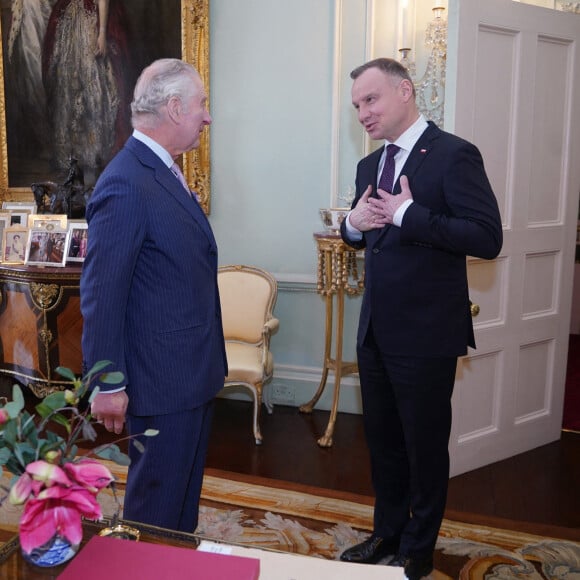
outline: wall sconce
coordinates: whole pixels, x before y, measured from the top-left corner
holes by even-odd
[[[426,118],[436,123],[439,127],[443,128],[444,118],[445,84],[447,41],[447,22],[443,17],[445,8],[437,3],[433,9],[434,19],[429,22],[425,34],[425,45],[431,49],[424,74],[421,79],[417,80],[416,75],[415,64],[410,56],[411,49],[404,47],[400,48],[400,61],[408,70],[410,75],[414,82],[417,95],[417,106]]]

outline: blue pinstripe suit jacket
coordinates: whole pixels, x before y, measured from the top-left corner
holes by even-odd
[[[131,137],[101,175],[87,207],[88,235],[88,250],[81,278],[81,309],[84,323],[82,342],[84,369],[103,359],[115,362],[110,369],[122,371],[126,378],[130,413],[136,415],[155,415],[195,408],[211,399],[222,388],[227,369],[217,279],[218,251],[209,223],[199,204],[191,198],[163,162],[143,143]]]

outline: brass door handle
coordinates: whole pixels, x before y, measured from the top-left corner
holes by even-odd
[[[478,304],[470,303],[470,312],[472,317],[476,317],[480,312],[480,307]]]

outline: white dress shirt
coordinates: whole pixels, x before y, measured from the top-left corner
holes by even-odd
[[[421,136],[428,126],[425,117],[421,114],[418,118],[394,143],[400,148],[395,157],[395,168],[394,183],[398,178],[400,173],[411,151]],[[399,227],[401,226],[404,214],[407,209],[413,202],[413,200],[406,200],[397,210],[393,217],[393,224]],[[348,237],[354,241],[362,240],[362,232],[352,226],[350,222],[350,211],[346,219],[346,228]],[[385,162],[387,145],[392,144],[388,141],[385,141],[385,146],[379,162],[376,180],[377,188]]]

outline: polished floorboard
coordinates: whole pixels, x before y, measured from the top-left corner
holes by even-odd
[[[252,405],[248,402],[225,399],[217,399],[207,466],[247,476],[256,476],[372,497],[368,454],[365,443],[361,415],[339,413],[335,427],[332,448],[320,448],[316,441],[324,432],[330,413],[316,410],[310,415],[300,413],[295,407],[275,406],[272,416],[263,411],[261,424],[264,440],[261,446],[255,445],[252,432]],[[494,464],[451,478],[445,517],[478,524],[506,527],[526,532],[567,538],[580,541],[580,433],[563,432],[560,440]]]

